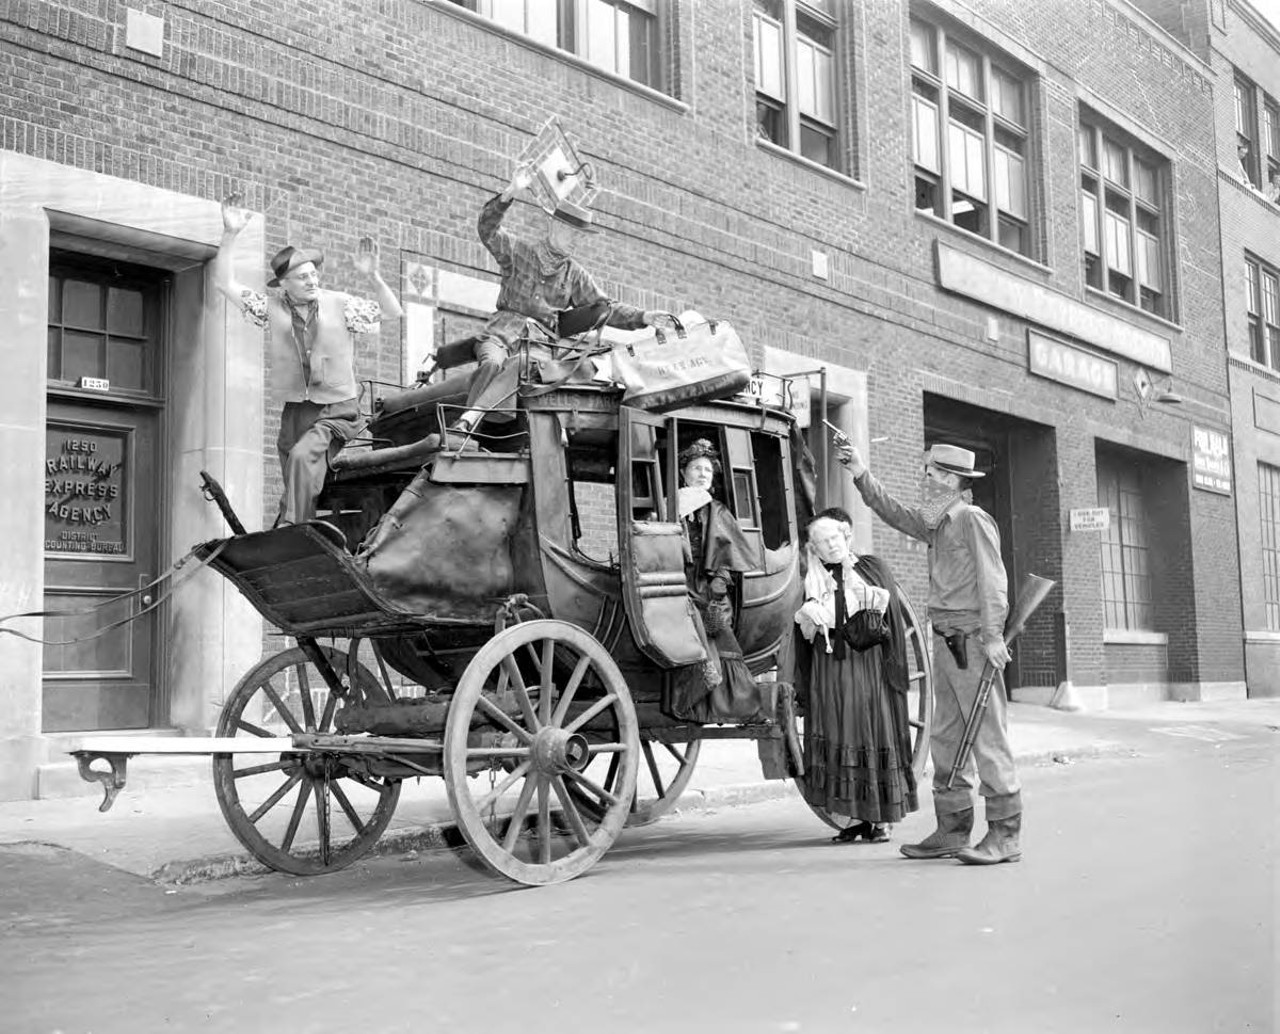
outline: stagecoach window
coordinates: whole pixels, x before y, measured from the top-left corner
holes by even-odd
[[[787,493],[781,440],[774,436],[762,433],[752,433],[751,440],[755,478],[758,493],[759,515],[758,519],[765,548],[776,549],[791,540],[791,521],[790,517],[792,502]]]
[[[579,435],[566,451],[568,499],[573,524],[572,530],[577,548],[588,559],[604,564],[613,563],[618,554],[617,535],[617,505],[614,460],[617,450],[617,435],[613,434],[594,442],[587,442]]]

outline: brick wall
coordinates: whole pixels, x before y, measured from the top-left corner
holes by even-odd
[[[1015,6],[996,0],[938,4],[943,13],[1039,71],[1031,95],[1034,264],[912,211],[906,5],[895,1],[841,5],[848,30],[843,38],[846,176],[830,175],[754,143],[749,5],[739,0],[680,0],[669,20],[671,102],[628,87],[468,18],[443,3],[404,0],[359,4],[320,0],[304,9],[180,0],[154,7],[166,20],[165,56],[157,60],[124,47],[124,3],[13,0],[0,15],[0,137],[3,147],[211,198],[240,187],[267,219],[266,257],[289,241],[327,249],[327,285],[357,292],[368,289],[343,257],[367,231],[384,243],[383,276],[395,283],[402,253],[429,257],[442,268],[492,274],[492,263],[473,235],[477,208],[509,175],[511,159],[548,116],[559,113],[599,173],[602,233],[583,245],[581,258],[621,300],[676,311],[690,306],[732,318],[757,357],[767,345],[867,372],[874,467],[896,493],[913,492],[926,388],[1055,429],[1060,496],[1027,503],[1036,514],[1094,503],[1092,437],[1141,431],[1158,451],[1186,455],[1185,420],[1145,425],[1129,390],[1114,404],[1027,376],[1024,323],[936,288],[933,246],[940,239],[1071,297],[1083,298],[1074,135],[1079,96],[1154,137],[1173,166],[1179,325],[1173,329],[1129,307],[1091,296],[1090,302],[1173,339],[1178,389],[1212,408],[1226,402],[1212,96],[1203,64],[1126,7],[1097,0]],[[1078,682],[1103,681],[1096,559],[1084,543],[1062,542],[1063,604],[1071,617]],[[917,598],[923,587],[923,551],[878,524],[874,541]],[[392,323],[362,359],[361,375],[394,380],[400,368],[400,328]],[[1229,571],[1207,574],[1206,597],[1229,600],[1239,595]],[[1055,563],[1039,518],[1020,547]],[[273,489],[276,403],[271,402],[265,444]],[[1191,507],[1192,538],[1202,520],[1217,532],[1217,513]],[[815,248],[829,257],[828,280],[810,272]],[[512,217],[516,230],[538,225],[524,210]],[[1122,359],[1119,379],[1126,387],[1134,366]]]

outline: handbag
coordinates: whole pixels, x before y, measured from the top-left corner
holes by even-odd
[[[614,378],[624,385],[623,404],[655,412],[677,409],[702,401],[729,397],[742,391],[750,382],[751,368],[745,348],[730,323],[717,320],[705,320],[693,313],[697,320],[682,323],[677,320],[674,337],[655,327],[652,336],[637,341],[613,346],[611,357]]]
[[[842,630],[843,637],[848,645],[857,652],[863,652],[873,647],[888,643],[890,639],[890,629],[887,614],[867,608],[855,612],[849,619]]]

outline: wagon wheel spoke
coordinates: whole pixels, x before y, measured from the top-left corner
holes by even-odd
[[[610,693],[598,701],[581,714],[565,727],[566,731],[575,732],[614,703],[618,698],[616,694]]]
[[[477,698],[476,705],[478,709],[483,711],[489,717],[526,744],[532,743],[533,738],[529,731],[520,726],[516,722],[491,700],[484,695]]]
[[[538,859],[540,864],[545,865],[549,864],[551,859],[552,833],[551,824],[549,788],[547,779],[535,776],[537,783],[538,809],[537,827],[538,845]]]
[[[320,858],[323,865],[327,866],[330,862],[331,850],[331,834],[329,814],[329,779],[318,780],[314,785],[314,799],[320,851]]]
[[[480,812],[484,812],[494,805],[509,788],[528,774],[532,766],[531,760],[525,760],[513,770],[482,799],[477,804],[477,808]]]
[[[571,830],[581,847],[587,847],[590,842],[590,835],[574,800],[568,791],[562,776],[555,776],[552,780],[552,785]]]
[[[298,763],[296,759],[282,760],[234,769],[234,778],[239,779],[269,772],[283,770]]]
[[[248,817],[250,823],[256,823],[280,801],[303,777],[302,769],[298,769]]]
[[[298,733],[303,731],[292,712],[288,709],[270,681],[263,683],[262,689],[278,713],[285,722],[291,732]]]
[[[537,783],[534,778],[526,778],[509,821],[507,830],[503,840],[503,849],[509,853],[514,850],[528,812]]]
[[[573,672],[565,686],[550,722],[554,727],[562,727],[570,706],[587,670],[591,664],[591,658],[584,654],[578,661]]]
[[[572,771],[565,774],[571,779],[585,788],[602,801],[611,804],[616,804],[620,803],[618,796],[598,784],[581,773]]]
[[[523,676],[511,655],[503,657],[503,667],[509,678],[510,684],[520,706],[521,711],[524,716],[528,729],[535,731],[541,727],[534,711]]]
[[[351,825],[358,835],[365,830],[365,824],[354,808],[339,782],[334,781],[330,788]]]
[[[326,696],[325,705],[318,725],[316,729],[317,732],[325,732],[329,730],[331,725],[338,701],[338,696],[330,690]]]
[[[251,733],[252,735],[263,738],[272,738],[273,734],[255,724],[241,718],[236,721],[237,727]]]
[[[650,740],[642,742],[642,748],[648,769],[659,797],[664,795],[664,788],[661,776],[659,772]]]
[[[552,702],[554,691],[554,667],[555,641],[549,638],[544,640],[540,668],[541,679],[539,689],[538,717],[541,724],[545,725],[550,722],[552,715]]]
[[[298,664],[297,671],[300,700],[306,729],[309,733],[318,731],[316,725],[314,703],[311,696],[309,676],[305,664]]]
[[[281,844],[281,848],[286,851],[291,848],[312,790],[312,784],[310,779],[302,782],[295,805]]]

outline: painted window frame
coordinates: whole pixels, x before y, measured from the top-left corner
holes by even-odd
[[[1258,469],[1260,536],[1262,585],[1262,599],[1266,629],[1271,632],[1280,632],[1280,467],[1259,461]]]
[[[1172,166],[1166,158],[1142,145],[1083,107],[1077,125],[1082,258],[1085,284],[1167,320],[1176,320],[1171,254],[1173,233],[1170,197]]]
[[[1280,270],[1246,252],[1245,260],[1246,278],[1246,316],[1248,328],[1250,358],[1262,365],[1280,372]]]
[[[1099,463],[1097,470],[1098,503],[1111,511],[1110,525],[1103,533],[1101,545],[1101,598],[1104,614],[1104,627],[1109,630],[1154,631],[1153,575],[1152,571],[1150,521],[1142,473],[1115,462]]]
[[[1034,259],[1030,165],[1032,134],[1030,114],[1033,76],[990,45],[933,20],[911,14],[909,27],[911,66],[912,169],[915,185],[915,207],[1010,250]]]
[[[507,29],[543,45],[570,53],[609,73],[661,92],[667,92],[664,74],[666,39],[664,0],[450,0],[458,5]],[[612,19],[612,32],[593,33],[593,24],[606,15]],[[624,14],[626,25],[625,39],[619,34]],[[625,57],[627,68],[620,68],[620,56]]]
[[[848,173],[841,113],[843,27],[833,0],[755,0],[751,9],[756,138],[782,148],[836,172]],[[766,48],[762,41],[767,35],[772,45]],[[823,153],[814,148],[821,140]],[[769,50],[773,59],[765,64]]]

